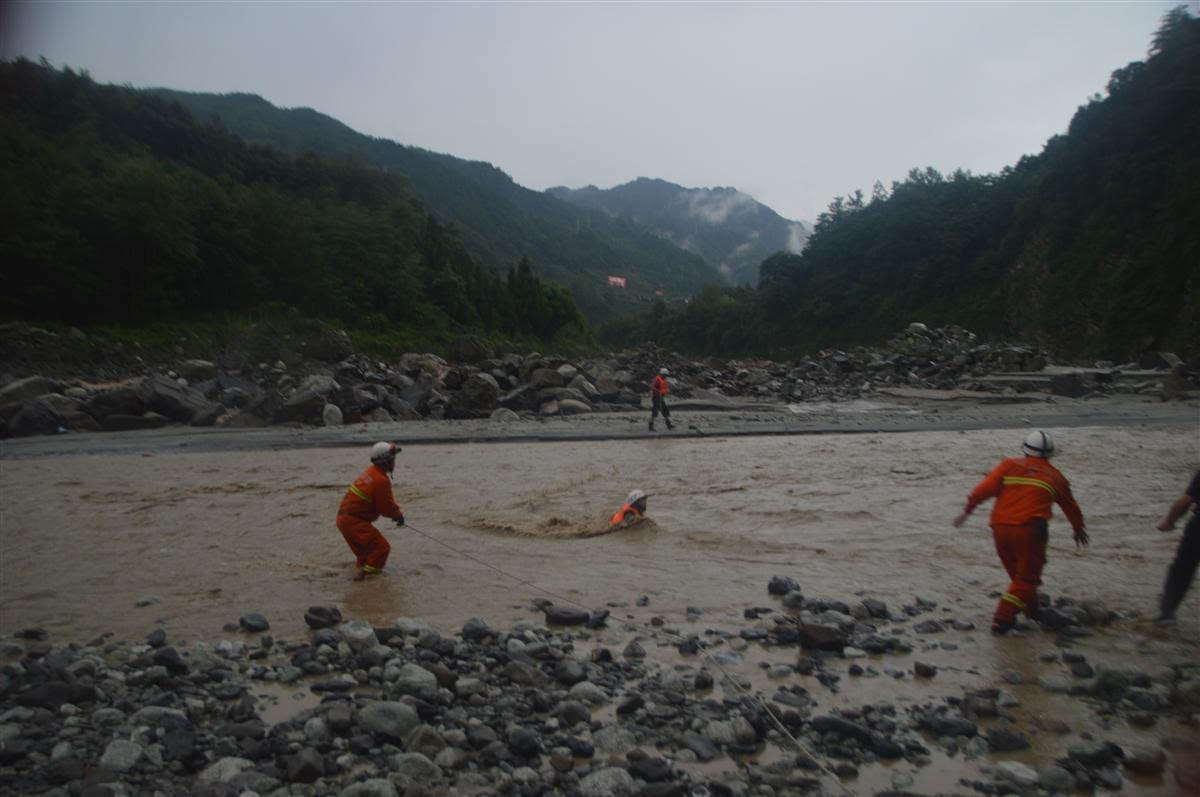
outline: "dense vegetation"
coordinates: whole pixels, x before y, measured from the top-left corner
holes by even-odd
[[[393,174],[403,176],[409,188],[441,221],[454,224],[467,250],[483,264],[503,272],[523,257],[528,257],[539,273],[566,286],[585,315],[595,323],[627,311],[628,307],[647,306],[659,292],[668,297],[687,297],[707,283],[721,283],[721,275],[699,255],[684,250],[634,221],[568,203],[556,197],[522,187],[496,167],[360,134],[338,121],[308,108],[280,109],[254,94],[201,94],[158,89],[155,93],[182,104],[202,120],[214,119],[247,140],[298,154],[308,152],[335,158],[353,157]],[[608,275],[628,277],[625,290],[609,288]]]
[[[245,142],[219,125],[197,123],[182,106],[149,92],[96,84],[87,75],[20,60],[0,65],[0,315],[9,319],[132,324],[218,317],[282,306],[363,329],[407,329],[426,342],[464,329],[506,336],[587,339],[586,325],[566,289],[536,276],[528,259],[511,259],[506,277],[473,258],[454,229],[433,217],[398,178],[350,157],[295,156]]]
[[[802,223],[785,219],[769,208],[733,188],[689,189],[663,180],[643,178],[605,190],[592,186],[574,190],[563,187],[548,188],[547,193],[577,205],[601,210],[611,215],[625,217],[644,225],[683,248],[696,253],[715,266],[735,285],[757,285],[759,278],[759,267],[764,259],[779,251],[800,252],[809,232]]]
[[[609,325],[601,335],[607,342],[628,342],[648,337],[681,350],[727,354],[795,350],[876,341],[915,320],[936,326],[954,322],[981,333],[1036,342],[1065,355],[1127,359],[1151,348],[1200,356],[1200,22],[1181,7],[1167,14],[1146,59],[1113,72],[1105,97],[1096,96],[1077,111],[1067,132],[1048,141],[1040,155],[1029,156],[997,175],[977,176],[960,170],[947,177],[930,168],[916,169],[889,190],[877,183],[870,199],[859,192],[835,199],[820,217],[802,255],[776,255],[763,263],[758,291],[710,289],[688,304],[664,304],[633,322]]]

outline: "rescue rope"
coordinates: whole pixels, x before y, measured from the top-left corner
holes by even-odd
[[[844,793],[853,797],[858,797],[825,763],[822,756],[811,750],[786,728],[762,698],[748,691],[722,667],[720,663],[708,652],[707,647],[702,641],[696,640],[699,652],[721,675],[724,682],[731,685],[745,698],[758,705],[780,731],[796,748],[809,756],[827,776],[837,783]],[[531,581],[510,573],[461,549],[457,548],[406,522],[404,527],[425,538],[516,582],[561,601],[591,613],[592,609],[567,596],[560,595]],[[686,643],[688,638],[665,629],[657,628],[632,619],[629,624],[642,628],[653,637],[663,636]]]

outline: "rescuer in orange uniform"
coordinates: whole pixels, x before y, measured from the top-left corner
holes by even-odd
[[[349,487],[339,507],[336,524],[356,558],[357,573],[354,580],[361,580],[382,570],[390,553],[390,545],[384,536],[372,524],[380,515],[390,518],[399,526],[404,526],[404,516],[394,499],[391,486],[391,475],[394,469],[396,455],[400,450],[394,443],[378,442],[371,449],[371,464]]]
[[[1076,546],[1087,546],[1089,541],[1082,513],[1071,493],[1068,480],[1048,460],[1054,451],[1053,441],[1044,431],[1033,431],[1026,437],[1023,446],[1025,456],[1005,459],[972,490],[962,513],[954,519],[953,526],[960,527],[978,504],[990,498],[996,498],[990,520],[998,555],[1012,582],[997,604],[992,627],[994,633],[1002,634],[1014,627],[1017,614],[1023,611],[1031,619],[1036,619],[1038,608],[1037,590],[1045,563],[1052,503],[1058,504],[1072,526]]]
[[[665,377],[669,375],[668,369],[662,366],[652,381],[650,390],[652,404],[651,417],[648,427],[652,432],[655,428],[655,418],[661,413],[669,430],[673,428],[670,418],[670,413],[665,400],[670,388]]]
[[[643,517],[647,507],[647,494],[639,489],[634,489],[629,495],[626,501],[610,520],[610,527],[615,527],[623,525],[630,525]]]

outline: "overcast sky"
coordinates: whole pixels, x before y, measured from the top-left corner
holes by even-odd
[[[990,173],[1040,150],[1048,137],[1064,131],[1076,108],[1105,86],[1111,71],[1144,57],[1164,13],[1179,4],[1198,14],[1198,2],[800,3],[336,3],[330,2],[192,3],[38,2],[5,3],[0,21],[0,52],[6,59],[21,55],[87,70],[97,81],[211,92],[252,92],[282,107],[310,106],[365,133],[496,165],[524,186],[540,190],[554,185],[611,187],[641,176],[658,177],[689,187],[734,186],[790,218],[811,222],[836,195],[902,179],[913,166]]]

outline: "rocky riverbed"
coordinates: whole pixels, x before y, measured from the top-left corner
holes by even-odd
[[[693,409],[847,401],[914,391],[957,391],[967,397],[1005,399],[1032,393],[1079,399],[1124,394],[1166,399],[1196,396],[1200,368],[1170,353],[1150,352],[1137,363],[1055,364],[1047,351],[1025,345],[984,343],[962,328],[931,329],[915,323],[880,347],[822,351],[797,361],[697,361],[651,347],[569,360],[532,353],[498,353],[470,335],[455,342],[451,361],[433,354],[408,353],[390,364],[355,353],[345,334],[317,324],[306,336],[250,334],[213,361],[188,356],[181,345],[178,358],[150,361],[123,345],[86,357],[77,350],[87,339],[78,329],[65,336],[19,323],[0,325],[0,437],[84,431],[146,430],[171,425],[248,428],[276,425],[334,427],[364,423],[490,418],[502,422],[630,411],[646,403],[650,376],[667,366],[673,399]]]
[[[1025,625],[1004,643],[1039,651],[1035,660],[986,685],[939,659],[982,634],[972,618],[918,597],[906,605],[810,596],[788,575],[769,580],[759,605],[745,607],[740,629],[709,628],[702,610],[692,607],[681,618],[656,615],[650,597],[593,609],[541,600],[529,605],[530,619],[502,631],[475,617],[450,634],[406,617],[382,627],[343,617],[336,607],[309,607],[303,618],[312,631],[301,638],[275,639],[263,614],[246,613],[214,643],[174,640],[158,627],[141,640],[118,641],[105,634],[78,644],[56,644],[37,628],[22,629],[4,644],[0,681],[0,789],[9,794],[386,795],[506,794],[639,795],[927,794],[1018,795],[1093,793],[1194,793],[1198,787],[1200,664],[1190,656],[1155,665],[1095,666],[1082,651],[1095,632],[1120,618],[1101,602],[1047,601],[1042,628]],[[1053,705],[1075,701],[1098,731],[1083,730],[1057,718]],[[1127,727],[1148,730],[1131,743]]]

